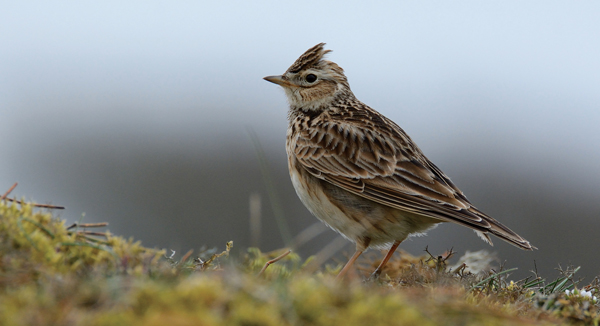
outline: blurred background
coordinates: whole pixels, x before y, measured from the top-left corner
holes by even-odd
[[[452,247],[459,253],[487,249],[496,252],[507,267],[520,267],[517,276],[527,276],[535,263],[541,274],[551,279],[559,265],[583,266],[578,274],[590,279],[600,273],[598,232],[600,221],[600,2],[481,1],[381,2],[367,6],[359,2],[168,1],[43,2],[4,2],[0,17],[0,194],[18,181],[14,195],[43,203],[65,205],[68,209],[57,213],[68,221],[109,222],[112,233],[138,238],[147,246],[185,251],[206,246],[223,248],[230,239],[239,253],[252,244],[267,252],[284,246],[285,231],[280,232],[275,216],[284,218],[293,237],[318,221],[301,205],[289,180],[285,150],[287,102],[282,90],[261,77],[283,73],[302,52],[320,42],[328,42],[329,58],[344,68],[357,97],[401,125],[431,160],[447,173],[477,207],[507,225],[540,249],[533,252],[520,251],[496,238],[491,248],[466,228],[443,224],[424,237],[408,240],[400,247],[419,256],[427,246],[436,255]],[[337,234],[328,230],[298,249],[303,257],[315,254],[336,239]],[[252,198],[262,228],[250,232],[250,202]],[[252,129],[264,152],[264,165],[248,131]],[[340,260],[355,249],[349,242],[337,253]],[[266,169],[270,187],[260,171]]]

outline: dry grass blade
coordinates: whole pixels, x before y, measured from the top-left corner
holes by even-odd
[[[31,205],[35,207],[41,208],[58,209],[65,209],[65,207],[63,206],[59,206],[46,204],[28,203]],[[5,200],[16,203],[22,205],[23,203],[24,202],[11,198],[6,198],[3,200]]]
[[[19,183],[16,183],[10,188],[1,196],[0,195],[0,200],[5,200],[16,203],[21,205],[24,203],[20,201],[15,199],[9,198],[6,197],[15,189],[18,184]],[[30,205],[41,208],[60,209],[65,209],[65,207],[64,206],[60,206],[45,204],[30,203]]]
[[[17,183],[16,183],[0,197],[0,200],[4,200],[16,187],[19,184]]]
[[[491,275],[473,286],[473,288],[475,288],[482,287],[485,283],[490,282],[491,282],[498,277],[504,274],[517,270],[519,268],[511,268]]]
[[[260,194],[256,193],[252,193],[249,198],[249,202],[250,218],[249,222],[250,226],[251,246],[254,247],[258,247],[260,241],[261,227],[262,213],[261,215],[262,207],[261,198]]]
[[[89,235],[98,236],[107,237],[107,234],[103,232],[84,231],[83,231],[78,231],[77,234],[85,235]]]
[[[285,216],[285,210],[281,204],[282,202],[280,199],[279,194],[275,186],[275,183],[272,177],[271,169],[268,164],[264,151],[256,134],[252,128],[248,127],[247,130],[259,161],[259,164],[264,183],[267,189],[267,193],[272,210],[276,220],[279,231],[284,242],[288,248],[292,240],[292,236]]]
[[[312,272],[316,271],[319,267],[329,259],[334,256],[337,252],[344,248],[348,243],[346,239],[338,235],[337,237],[320,250],[315,256],[315,258],[308,264],[306,268],[307,272]]]
[[[184,264],[189,258],[192,254],[194,250],[192,249],[190,249],[181,259],[181,264]]]
[[[297,249],[303,245],[319,235],[328,229],[326,225],[319,221],[306,228],[297,235],[295,237],[292,241],[290,247],[293,249]]]
[[[257,275],[258,276],[262,275],[265,270],[272,264],[282,259],[288,255],[292,252],[292,250],[288,250],[276,258],[275,258],[266,262],[264,266],[261,270]]]
[[[76,227],[85,228],[90,228],[103,227],[108,226],[108,222],[92,223],[82,223],[74,222],[73,224],[66,228],[66,230],[69,230]]]
[[[214,263],[217,258],[224,256],[229,256],[230,251],[233,247],[233,241],[230,241],[226,243],[226,249],[220,253],[216,253],[212,254],[212,256],[205,261],[197,257],[194,261],[197,270],[207,270],[208,268],[217,269],[218,265],[217,266],[213,266],[213,261]]]
[[[89,231],[84,228],[96,228],[108,226],[108,222],[90,223],[81,223],[75,222],[66,228],[68,234],[76,234],[77,238],[84,241],[84,242],[89,244],[93,243],[100,244],[107,244],[106,242],[92,237],[95,236],[104,237],[102,238],[108,239],[108,234],[105,232]]]

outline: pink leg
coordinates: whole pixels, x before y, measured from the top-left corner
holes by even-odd
[[[354,263],[363,252],[364,251],[360,250],[357,249],[353,256],[350,259],[337,276],[336,278],[338,279],[342,279],[343,277]]]
[[[380,275],[384,266],[389,260],[396,250],[399,245],[402,241],[395,241],[382,261],[376,269],[371,275],[369,279],[375,279],[379,278]]]

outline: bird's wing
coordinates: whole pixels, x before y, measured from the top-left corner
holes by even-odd
[[[402,129],[389,120],[385,121],[388,128],[369,128],[367,124],[329,120],[314,124],[308,129],[299,130],[294,137],[292,150],[300,164],[312,175],[353,193],[384,205],[438,219],[464,225],[474,229],[481,235],[489,240],[485,233],[490,232],[519,247],[531,250],[529,243],[515,233],[492,218],[477,210],[443,172],[427,159]]]

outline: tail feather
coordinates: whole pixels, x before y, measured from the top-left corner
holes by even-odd
[[[491,240],[489,236],[489,233],[493,234],[503,240],[511,244],[524,250],[532,250],[537,248],[531,245],[527,240],[520,236],[510,229],[491,217],[478,210],[472,207],[468,210],[480,216],[490,224],[489,228],[483,229],[476,229],[474,230],[478,235],[480,237],[491,245],[493,245]]]

